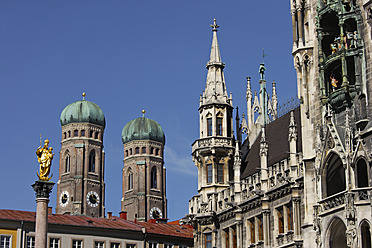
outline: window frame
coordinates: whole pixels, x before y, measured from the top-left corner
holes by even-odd
[[[60,245],[60,241],[61,243],[60,238],[53,237],[49,237],[49,246],[47,247],[52,248],[59,248],[61,244]],[[54,244],[50,243],[53,241],[51,240],[57,240],[57,243],[52,243]]]
[[[207,178],[206,178],[207,180],[207,184],[212,184],[213,182],[213,164],[211,163],[207,163],[206,166],[207,174],[206,172]]]
[[[79,239],[72,239],[72,248],[83,248],[83,240]]]
[[[152,189],[157,189],[157,170],[156,166],[153,166],[151,170],[151,184],[150,184]]]
[[[207,136],[213,136],[213,124],[212,119],[213,118],[209,117],[207,119]]]
[[[88,172],[96,173],[96,155],[95,150],[91,150],[91,152],[89,154],[89,161]]]
[[[216,136],[223,136],[223,117],[217,117],[216,120]]]
[[[8,246],[6,246],[6,243],[4,247],[5,248],[10,248],[12,247],[12,243],[13,235],[3,234],[1,234],[0,237],[0,247],[2,244],[3,238],[9,238],[9,240],[5,240],[5,242],[8,242]]]

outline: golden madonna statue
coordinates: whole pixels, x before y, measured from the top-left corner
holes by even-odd
[[[37,174],[40,180],[44,181],[48,181],[53,177],[48,177],[50,170],[51,165],[54,154],[52,152],[53,148],[51,147],[48,148],[49,142],[49,141],[50,140],[46,139],[42,148],[40,145],[36,151],[36,154],[38,158],[38,161],[40,165],[40,173],[37,172]]]

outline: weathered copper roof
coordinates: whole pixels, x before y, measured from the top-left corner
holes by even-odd
[[[119,218],[113,215],[111,219],[105,218],[97,218],[85,216],[78,216],[63,214],[48,214],[48,225],[58,225],[73,226],[95,228],[99,228],[123,230],[137,231],[141,233],[144,226],[146,233],[161,235],[193,239],[193,230],[191,226],[185,225],[165,224],[155,223],[137,222],[137,223]],[[0,220],[18,221],[35,222],[36,212],[13,210],[0,210]]]
[[[289,144],[288,140],[289,134],[289,129],[290,113],[288,113],[274,121],[270,123],[266,126],[266,137],[268,145],[268,164],[269,166],[289,157]],[[261,132],[253,144],[250,150],[248,150],[248,144],[247,140],[243,143],[242,150],[243,154],[242,155],[243,160],[241,178],[243,179],[259,171],[260,163],[260,148]],[[295,121],[297,128],[297,152],[302,152],[302,148],[301,129],[301,123],[300,106],[294,110]]]

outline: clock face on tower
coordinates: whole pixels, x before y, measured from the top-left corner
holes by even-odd
[[[150,218],[155,219],[162,218],[162,214],[161,210],[157,207],[153,207],[152,209],[151,207],[150,214]]]
[[[68,191],[63,191],[60,196],[59,202],[61,207],[65,207],[68,203],[69,199],[69,195]]]
[[[99,195],[94,191],[90,191],[89,193],[88,191],[87,197],[87,201],[89,206],[93,207],[97,207],[99,203]]]

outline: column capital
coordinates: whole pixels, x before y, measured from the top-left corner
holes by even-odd
[[[33,188],[35,192],[37,200],[39,198],[44,198],[49,199],[49,196],[52,191],[52,189],[55,183],[53,182],[48,181],[44,181],[38,180],[39,181],[35,181],[35,183],[31,185]]]

